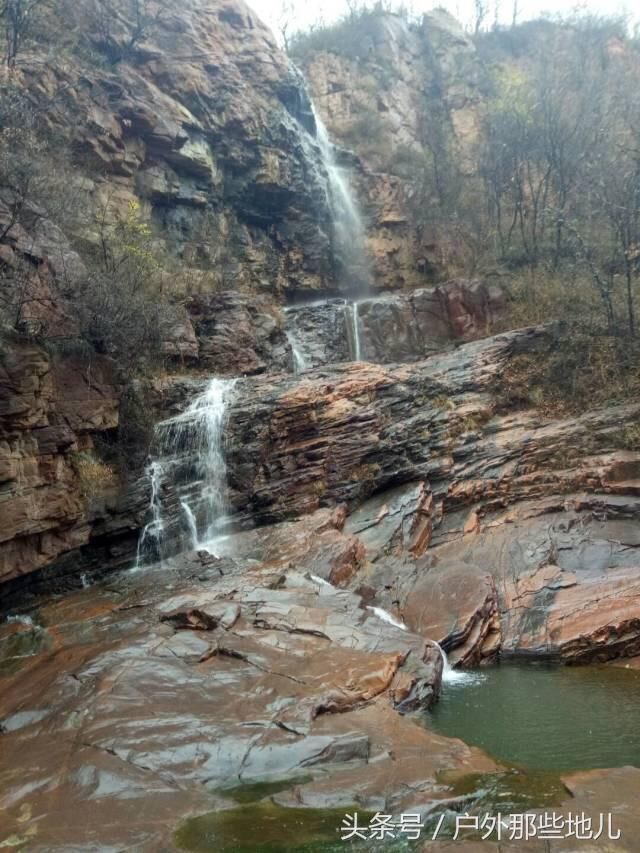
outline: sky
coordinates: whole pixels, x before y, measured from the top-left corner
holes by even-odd
[[[278,38],[280,22],[284,17],[291,21],[289,30],[305,29],[319,21],[329,23],[338,18],[348,10],[348,0],[246,0],[258,15],[274,32]],[[578,4],[573,0],[517,0],[519,11],[518,18],[520,22],[534,18],[545,13],[567,15],[573,12],[586,10],[592,13],[607,15],[637,10],[636,3],[632,0],[626,3],[622,0],[590,0]],[[473,19],[474,0],[407,0],[404,2],[416,15],[428,11],[436,6],[445,7],[462,22],[468,25]],[[510,23],[514,0],[488,0],[490,6],[493,11],[497,1],[499,10],[499,22]],[[630,17],[636,21],[640,19],[640,15],[635,11]],[[392,5],[401,0],[388,0]],[[494,12],[489,16],[493,20]],[[355,0],[356,4],[362,0]]]

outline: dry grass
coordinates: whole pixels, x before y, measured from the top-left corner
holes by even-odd
[[[640,341],[611,336],[586,334],[575,330],[568,330],[565,336],[558,335],[548,352],[516,356],[511,360],[502,378],[499,407],[503,410],[524,407],[534,407],[550,415],[574,415],[605,404],[623,403],[637,398],[640,393]]]
[[[104,495],[118,487],[119,479],[114,468],[96,458],[92,453],[84,451],[76,454],[73,463],[79,478],[81,491],[86,498],[90,499]]]

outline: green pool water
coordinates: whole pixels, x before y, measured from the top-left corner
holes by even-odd
[[[423,718],[427,725],[444,735],[456,737],[480,747],[506,764],[499,772],[448,778],[445,770],[439,781],[450,788],[451,796],[459,799],[459,809],[480,814],[555,807],[565,801],[568,794],[559,774],[567,771],[640,764],[640,672],[610,667],[571,668],[534,665],[506,665],[458,676],[445,684],[440,702]],[[306,778],[249,785],[220,792],[235,806],[188,819],[178,828],[174,837],[178,849],[199,853],[330,853],[348,850],[358,853],[411,853],[422,846],[404,841],[351,844],[340,841],[339,828],[346,811],[360,810],[356,807],[322,810],[279,807],[270,797]],[[445,809],[446,821],[440,838],[452,838],[453,814]],[[427,821],[424,838],[429,838],[439,817],[437,809]],[[368,815],[359,813],[366,824]]]
[[[319,809],[283,808],[268,800],[199,816],[188,820],[175,833],[174,840],[179,849],[196,853],[271,853],[333,853],[353,849],[351,845],[341,840],[339,829],[347,809]],[[360,811],[363,822],[372,816]]]
[[[494,757],[533,771],[564,771],[633,765],[640,767],[640,672],[616,667],[567,667],[532,665],[501,665],[486,670],[470,673],[467,678],[445,684],[440,701],[426,716],[426,724],[444,735],[461,738],[467,743],[481,747]]]

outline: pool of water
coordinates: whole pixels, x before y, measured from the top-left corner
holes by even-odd
[[[468,744],[479,746],[495,757],[528,770],[541,771],[564,771],[632,765],[640,767],[640,672],[616,667],[567,667],[532,665],[502,665],[474,673],[472,678],[446,683],[439,703],[426,716],[427,725],[442,734],[460,738]]]
[[[424,717],[428,726],[441,733],[480,747],[504,763],[503,769],[493,773],[461,775],[443,771],[438,778],[459,801],[459,808],[476,814],[521,812],[528,809],[557,807],[568,798],[560,774],[566,771],[640,764],[640,672],[612,667],[559,667],[535,665],[505,665],[446,678],[440,702]],[[390,842],[347,844],[339,838],[339,828],[346,812],[358,807],[330,810],[283,808],[270,799],[275,794],[307,779],[301,778],[244,786],[220,792],[236,806],[188,819],[178,829],[174,837],[178,849],[195,853],[334,853],[347,850],[357,853],[413,853],[421,844]],[[455,813],[445,808],[441,838],[452,838]],[[440,814],[437,808],[427,820],[425,839],[434,830]]]
[[[271,853],[336,853],[353,850],[353,846],[341,840],[339,829],[347,809],[327,809],[283,808],[268,800],[195,817],[185,821],[174,835],[174,840],[178,849],[195,853]],[[362,822],[366,823],[371,818],[370,814],[359,811]]]

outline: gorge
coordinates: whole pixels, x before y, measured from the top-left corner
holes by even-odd
[[[28,851],[334,851],[346,848],[338,832],[346,813],[419,816],[422,835],[354,842],[355,850],[638,850],[640,763],[640,452],[634,335],[600,325],[592,337],[568,319],[599,255],[573,220],[545,225],[550,258],[538,268],[513,254],[489,259],[480,247],[501,242],[467,211],[468,197],[444,198],[459,183],[474,198],[487,164],[477,164],[495,105],[489,80],[495,62],[518,85],[539,42],[526,26],[502,36],[513,48],[497,50],[495,33],[473,39],[442,9],[416,19],[373,9],[336,29],[295,42],[292,61],[242,0],[189,0],[178,7],[147,5],[142,30],[128,0],[104,6],[83,1],[47,8],[1,84],[3,163],[18,164],[28,138],[29,185],[47,190],[16,205],[18,179],[0,175],[0,847]],[[456,816],[545,811],[612,815],[618,835],[597,848],[569,839],[452,838]],[[608,306],[627,323],[628,271],[585,299],[589,319]],[[635,61],[634,47],[606,30],[602,68]],[[561,239],[562,258],[579,245],[559,297],[553,264]],[[511,229],[528,245],[529,214]]]

